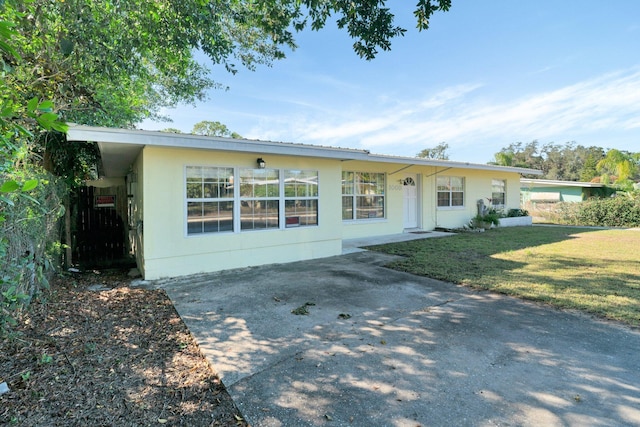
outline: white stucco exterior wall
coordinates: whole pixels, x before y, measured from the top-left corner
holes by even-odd
[[[407,176],[417,177],[419,193],[419,229],[432,230],[437,227],[454,228],[465,226],[477,212],[477,200],[490,198],[492,179],[506,180],[506,209],[519,207],[519,173],[465,169],[447,169],[416,165],[406,168],[393,163],[363,162],[274,155],[264,156],[268,168],[317,170],[319,174],[318,226],[236,232],[213,233],[190,236],[186,235],[185,166],[214,166],[244,168],[253,168],[258,155],[253,154],[146,146],[132,167],[137,176],[134,212],[138,226],[136,254],[139,267],[146,279],[153,279],[275,263],[281,263],[339,255],[342,250],[342,240],[402,233],[404,206],[402,179]],[[341,177],[343,171],[386,173],[385,205],[385,219],[343,221],[341,217],[342,207]],[[465,177],[465,206],[449,208],[437,207],[436,178],[441,175]]]
[[[342,252],[341,211],[341,174],[340,161],[299,157],[220,152],[146,146],[143,151],[144,199],[144,231],[143,235],[144,257],[144,278],[151,279],[207,272],[273,263],[286,262],[337,255]],[[318,226],[235,232],[210,233],[191,236],[186,235],[185,166],[217,166],[243,168],[254,168],[258,157],[265,157],[267,168],[317,170],[319,174],[319,191]]]

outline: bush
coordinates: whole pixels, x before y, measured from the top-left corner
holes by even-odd
[[[4,204],[0,206],[0,286],[0,336],[11,325],[13,314],[29,303],[30,299],[48,284],[47,274],[57,262],[60,247],[57,242],[59,219],[63,212],[61,199],[66,187],[51,177],[48,173],[27,167],[9,174],[0,174],[2,180],[24,181],[25,176],[38,180],[38,185],[27,193],[15,192],[4,195]]]
[[[595,226],[618,227],[640,227],[640,192],[634,192],[630,193],[620,193],[615,197],[603,199],[590,199],[580,203],[559,203],[549,219],[561,224],[570,225]]]
[[[523,209],[509,209],[509,211],[507,213],[507,217],[518,217],[529,216],[529,214],[527,210]]]

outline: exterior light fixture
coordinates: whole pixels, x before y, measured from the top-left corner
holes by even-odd
[[[266,167],[266,163],[264,159],[260,158],[258,158],[257,161],[258,168],[263,169]]]

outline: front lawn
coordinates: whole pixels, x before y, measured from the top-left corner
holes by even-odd
[[[483,233],[462,233],[452,237],[423,239],[414,241],[369,247],[368,249],[404,256],[402,260],[389,264],[390,268],[451,282],[489,290],[551,304],[557,307],[581,310],[604,318],[616,320],[640,327],[640,230],[607,230],[566,227],[536,227],[513,227],[492,229]]]

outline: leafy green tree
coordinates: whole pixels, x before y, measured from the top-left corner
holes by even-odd
[[[430,148],[426,148],[420,151],[415,157],[430,159],[445,160],[449,160],[449,156],[447,152],[449,145],[445,142],[440,142],[436,147]]]
[[[580,172],[580,181],[585,182],[589,182],[598,176],[597,167],[597,161],[594,155],[588,155]]]
[[[238,133],[230,131],[227,126],[217,121],[202,121],[197,123],[193,125],[192,133],[197,135],[212,136],[230,137],[238,139],[242,138]]]
[[[520,167],[543,170],[543,160],[539,150],[539,143],[535,140],[525,145],[521,142],[513,143],[508,146],[501,149],[498,153],[494,154],[494,162],[489,162],[491,163],[506,166]],[[510,164],[504,164],[503,162],[508,163]]]
[[[335,17],[337,26],[346,30],[353,39],[355,52],[363,58],[372,59],[382,50],[390,50],[392,38],[404,35],[405,30],[395,24],[394,15],[383,1],[309,0],[208,1],[138,0],[119,1],[115,0],[0,0],[0,20],[13,23],[16,33],[12,40],[15,51],[21,56],[20,62],[10,56],[3,58],[6,88],[25,103],[34,97],[51,100],[56,107],[54,112],[66,121],[98,126],[131,127],[147,118],[162,119],[159,113],[163,107],[173,107],[180,103],[191,104],[204,99],[209,89],[219,87],[206,65],[198,62],[193,54],[198,50],[204,53],[212,64],[220,66],[234,74],[241,66],[253,70],[259,65],[285,58],[285,49],[295,49],[294,32],[308,27],[317,31]],[[47,143],[56,140],[35,138],[30,145],[32,161],[53,160],[75,154],[86,158],[88,153],[78,144],[69,144],[63,157],[47,151],[61,146]],[[418,29],[426,29],[433,13],[450,9],[451,0],[419,0],[414,10]],[[84,177],[92,171],[84,170],[79,173]],[[62,169],[49,163],[51,169]]]
[[[624,190],[632,190],[634,185],[634,179],[639,175],[640,169],[640,162],[638,162],[639,153],[632,153],[615,149],[609,149],[604,158],[599,161],[596,166],[597,171],[602,174],[602,181],[608,181],[611,177],[615,177],[614,184]]]
[[[541,146],[536,140],[525,145],[519,142],[511,144],[494,155],[494,161],[489,163],[507,166],[525,167],[540,170],[544,173],[541,178],[572,181],[589,181],[598,174],[595,169],[596,163],[604,157],[604,149],[595,146],[587,147],[570,142],[563,144],[548,143]]]
[[[391,39],[404,35],[405,30],[395,24],[394,15],[385,5],[385,0],[331,0],[319,2],[315,0],[202,1],[198,0],[175,1],[171,0],[69,0],[61,1],[39,0],[5,0],[0,8],[0,20],[14,22],[17,32],[16,49],[25,60],[20,64],[9,61],[13,69],[7,85],[29,99],[35,94],[44,99],[51,99],[64,119],[82,124],[128,127],[147,118],[157,118],[160,108],[203,100],[208,89],[219,86],[212,78],[207,67],[194,58],[195,49],[203,52],[213,64],[218,64],[234,74],[240,65],[250,69],[285,57],[285,48],[295,48],[294,32],[310,27],[314,30],[322,29],[330,18],[335,17],[337,26],[346,30],[354,40],[353,49],[362,58],[372,59],[382,50],[391,49]],[[430,18],[435,12],[449,10],[451,0],[419,0],[414,10],[419,31],[428,28]]]
[[[500,151],[500,152],[494,154],[494,161],[489,163],[503,166],[513,166],[514,159],[515,155],[512,151]]]
[[[10,40],[17,35],[10,22],[0,21],[0,61],[4,65],[0,70],[0,143],[0,336],[4,336],[13,322],[13,313],[21,308],[47,282],[45,272],[49,263],[48,255],[51,251],[52,233],[56,232],[55,226],[61,213],[60,192],[47,172],[28,162],[28,146],[41,133],[40,129],[47,131],[66,131],[66,125],[58,120],[50,101],[40,101],[36,96],[23,104],[15,92],[8,87],[6,77],[10,70],[6,65],[6,61],[21,63],[22,59]]]

